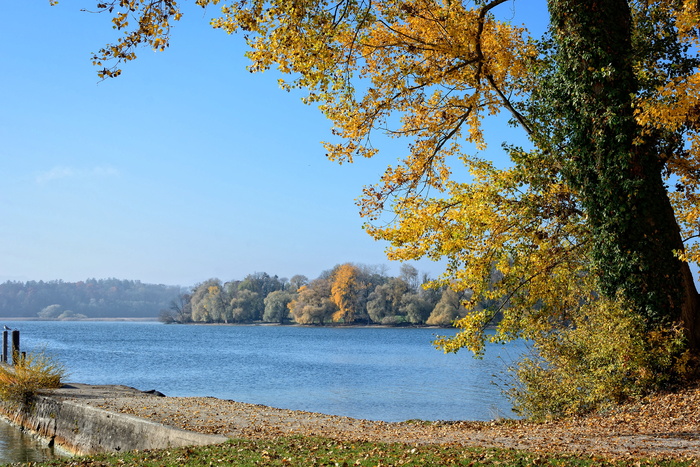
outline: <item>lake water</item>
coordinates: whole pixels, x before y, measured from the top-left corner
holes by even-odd
[[[55,457],[54,451],[39,440],[32,436],[24,433],[18,428],[4,421],[0,421],[0,463],[4,464],[14,462],[38,462],[50,459]]]
[[[507,366],[524,352],[524,344],[517,342],[505,345],[489,345],[484,360],[475,360],[468,351],[446,355],[432,347],[431,342],[437,334],[453,334],[455,330],[415,328],[347,328],[280,326],[237,326],[165,325],[153,322],[73,322],[10,321],[3,323],[21,331],[22,351],[44,350],[64,364],[69,372],[68,381],[92,384],[121,384],[144,390],[156,389],[169,396],[209,396],[288,409],[302,410],[374,420],[399,421],[410,419],[437,420],[487,420],[499,417],[513,417],[509,403],[502,393]]]

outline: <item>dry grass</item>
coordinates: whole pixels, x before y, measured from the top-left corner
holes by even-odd
[[[33,395],[44,389],[54,389],[61,386],[61,382],[66,373],[64,366],[42,352],[27,355],[22,358],[14,365],[0,365],[0,399],[8,402],[24,404],[28,403]]]

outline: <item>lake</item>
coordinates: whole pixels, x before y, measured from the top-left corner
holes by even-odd
[[[169,396],[209,396],[288,409],[309,411],[374,420],[399,421],[410,419],[437,420],[484,420],[515,416],[502,392],[507,381],[506,368],[526,350],[522,342],[489,345],[484,359],[474,359],[468,351],[445,355],[430,344],[437,335],[454,335],[453,329],[344,327],[167,325],[155,322],[8,321],[1,323],[21,331],[21,350],[29,352],[43,350],[63,363],[69,372],[68,381],[92,384],[122,384],[144,390],[155,389]]]
[[[15,462],[39,462],[56,457],[54,451],[39,440],[28,434],[23,433],[20,429],[4,421],[0,420],[0,464]]]

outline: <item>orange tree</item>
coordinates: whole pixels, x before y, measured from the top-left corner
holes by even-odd
[[[699,15],[695,0],[549,0],[550,32],[545,38],[531,39],[526,29],[497,18],[506,0],[238,0],[195,0],[199,6],[220,5],[221,13],[211,26],[242,35],[248,44],[252,72],[274,67],[290,77],[281,86],[307,90],[305,102],[317,105],[333,123],[333,139],[325,144],[330,159],[343,163],[378,154],[369,137],[378,132],[408,141],[406,155],[387,168],[380,181],[365,188],[359,204],[369,235],[389,242],[388,257],[399,260],[424,258],[447,259],[445,273],[436,281],[491,305],[455,321],[459,334],[435,342],[447,352],[467,348],[480,355],[487,337],[484,330],[497,314],[502,317],[493,341],[524,337],[534,342],[536,354],[522,362],[513,394],[521,410],[537,415],[579,412],[640,394],[692,373],[700,345],[698,297],[689,266],[700,254],[694,239],[698,231],[698,64],[695,56]],[[173,0],[117,0],[98,3],[98,8],[112,14],[114,27],[124,31],[123,37],[94,55],[101,77],[117,77],[122,63],[134,59],[137,47],[144,44],[158,50],[167,48],[171,22],[181,18],[180,6]],[[504,111],[529,134],[533,149],[508,148],[512,164],[502,169],[475,154],[486,147],[483,120]]]

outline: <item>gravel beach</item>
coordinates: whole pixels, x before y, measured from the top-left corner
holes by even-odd
[[[488,422],[450,421],[388,423],[275,408],[207,397],[166,397],[122,386],[96,386],[69,384],[53,393],[57,397],[77,401],[113,412],[130,414],[167,425],[202,433],[222,435],[233,438],[271,438],[287,435],[315,435],[350,441],[355,440],[417,444],[459,444],[467,446],[506,447],[535,451],[579,453],[612,457],[655,457],[700,458],[700,388],[687,389],[679,393],[657,395],[607,414],[587,417],[540,423],[506,420]]]

